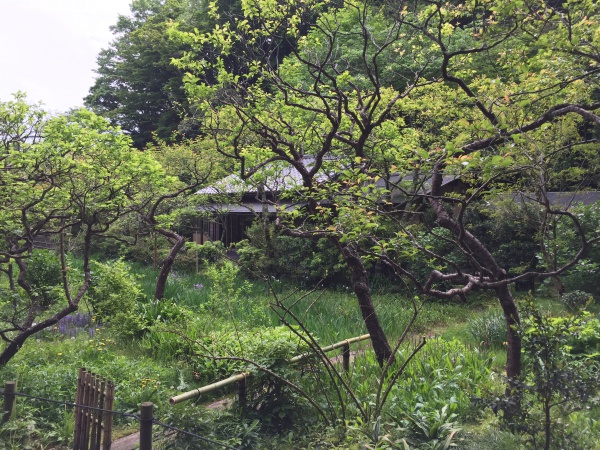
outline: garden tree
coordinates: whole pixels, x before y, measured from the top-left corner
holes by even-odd
[[[182,82],[183,71],[171,65],[171,58],[182,55],[182,47],[167,38],[166,31],[169,20],[181,20],[191,28],[197,27],[201,29],[208,26],[204,2],[192,0],[134,0],[131,5],[131,16],[120,16],[112,31],[116,37],[110,47],[101,51],[98,57],[98,76],[84,103],[98,113],[110,119],[113,124],[118,125],[131,136],[136,147],[142,148],[154,139],[154,135],[160,139],[171,139],[181,123],[182,114],[189,110]]]
[[[158,300],[163,298],[169,273],[178,254],[183,248],[185,244],[185,237],[178,233],[175,226],[183,215],[190,213],[197,214],[196,210],[198,197],[194,194],[204,185],[223,177],[227,166],[213,149],[211,141],[198,139],[194,141],[188,141],[178,144],[167,145],[163,142],[156,146],[151,146],[147,149],[160,163],[164,171],[165,177],[160,180],[148,180],[143,189],[135,209],[142,222],[149,226],[152,231],[161,235],[170,243],[171,247],[167,255],[160,265],[160,271],[157,279],[154,297]]]
[[[97,59],[98,67],[98,76],[84,103],[97,113],[110,119],[112,124],[118,125],[131,136],[136,147],[141,148],[155,139],[170,141],[177,140],[183,137],[192,138],[198,134],[196,122],[188,117],[197,114],[194,108],[190,108],[183,86],[182,78],[185,72],[172,64],[172,59],[181,57],[187,47],[168,37],[166,30],[173,21],[178,22],[182,30],[199,30],[206,33],[219,24],[239,17],[241,8],[238,0],[220,1],[214,5],[202,0],[134,0],[131,5],[131,16],[120,16],[112,30],[116,37],[110,47],[101,51]],[[196,43],[195,51],[202,53],[206,59],[221,59],[233,72],[246,70],[239,57],[214,52],[212,47],[203,43]],[[215,83],[216,73],[211,71],[204,74],[203,81],[209,84]],[[272,42],[272,46],[277,48],[277,58],[289,51],[285,46]]]
[[[371,303],[365,262],[374,259],[388,263],[423,296],[445,298],[466,295],[476,287],[495,291],[508,325],[506,376],[519,378],[521,367],[521,342],[515,326],[520,319],[509,285],[532,276],[545,277],[556,276],[573,266],[599,238],[585,233],[577,217],[567,210],[555,208],[539,196],[548,215],[561,217],[579,236],[579,245],[559,268],[509,276],[483,242],[470,231],[463,217],[475,200],[489,194],[510,190],[512,181],[528,169],[545,170],[531,155],[544,144],[548,132],[562,135],[559,151],[583,147],[598,152],[594,134],[581,131],[600,124],[598,93],[598,6],[592,1],[566,1],[557,6],[539,1],[491,1],[481,2],[396,2],[391,10],[360,2],[342,2],[321,15],[315,26],[282,64],[275,64],[253,44],[262,39],[296,39],[304,9],[323,11],[330,7],[326,2],[274,4],[260,1],[243,3],[244,13],[254,26],[242,21],[221,26],[212,33],[178,32],[177,37],[187,43],[210,42],[226,54],[234,43],[247,46],[246,59],[255,61],[246,75],[231,73],[222,61],[210,62],[191,50],[177,64],[193,73],[186,78],[190,99],[207,114],[203,126],[215,138],[222,153],[240,161],[243,177],[250,177],[273,161],[283,161],[297,170],[303,180],[308,216],[304,228],[289,228],[292,235],[327,236],[337,242],[351,272],[352,282],[378,357],[382,363],[391,354]],[[393,193],[402,192],[410,199],[423,198],[438,227],[417,232],[417,224],[395,220]],[[395,80],[392,86],[381,83],[389,48],[396,52],[395,67],[417,68],[410,79]],[[460,177],[472,187],[465,196],[443,194],[442,187],[444,174]],[[431,251],[424,242],[428,239],[447,243],[463,255],[459,261]],[[208,86],[197,82],[208,64],[220,71],[219,86]],[[334,170],[340,174],[336,193],[323,191],[319,182]],[[412,272],[406,262],[417,257],[430,266],[424,280]],[[390,182],[390,170],[413,175],[410,187]],[[340,39],[348,41],[351,33],[355,39],[348,49],[338,46]],[[381,176],[388,191],[372,188]],[[356,33],[347,32],[347,21],[354,21]],[[578,124],[565,133],[560,129],[568,122]],[[375,35],[383,22],[386,33]]]
[[[320,3],[298,4],[292,2],[285,5],[265,5],[261,3],[242,3],[247,20],[224,26],[207,35],[178,31],[177,36],[185,42],[208,41],[227,54],[232,41],[245,48],[249,69],[247,74],[233,75],[222,61],[215,61],[211,68],[220,70],[221,85],[210,86],[194,84],[199,78],[194,75],[187,77],[190,95],[207,116],[206,127],[219,145],[219,152],[240,161],[242,179],[255,176],[260,170],[280,161],[290,165],[299,173],[308,203],[308,213],[316,217],[325,213],[318,203],[318,184],[329,172],[331,158],[347,161],[370,156],[378,142],[371,142],[373,131],[387,121],[397,102],[420,84],[420,72],[413,73],[410,80],[404,80],[404,90],[397,92],[381,84],[378,57],[403,39],[403,18],[392,22],[379,41],[373,42],[369,31],[371,24],[385,20],[382,11],[371,16],[361,5],[348,4],[347,8],[324,15],[314,26],[323,37],[300,38],[298,47],[292,46],[294,56],[280,65],[270,66],[272,48],[256,45],[261,40],[294,41],[301,32],[300,25],[306,15],[320,12],[329,5]],[[378,360],[382,364],[392,356],[391,348],[379,321],[372,301],[367,272],[357,244],[330,233],[329,238],[338,246],[351,274],[351,283],[355,293]],[[354,81],[347,61],[332,62],[337,36],[346,34],[339,24],[353,20],[358,22],[358,44],[363,48],[361,63],[366,75],[363,80]],[[200,74],[207,62],[189,52],[178,64]],[[227,106],[213,108],[214,97]]]
[[[6,160],[11,150],[21,150],[26,146],[34,143],[39,140],[42,125],[45,113],[40,107],[40,105],[30,105],[25,100],[26,95],[20,91],[13,95],[13,99],[5,102],[0,102],[0,135],[1,139],[0,160],[0,187],[5,186],[8,180],[5,175],[10,169],[10,163]],[[13,264],[9,263],[5,266],[0,266],[0,271],[8,275],[10,288],[14,288]]]
[[[583,306],[575,307],[572,316],[558,318],[546,316],[536,309],[532,302],[526,302],[523,308],[524,319],[519,331],[523,339],[523,348],[528,370],[527,376],[523,377],[522,391],[527,401],[535,405],[521,416],[519,421],[523,433],[528,433],[535,448],[553,449],[561,440],[560,447],[567,448],[571,447],[565,427],[559,426],[562,419],[588,401],[598,389],[598,373],[593,353],[581,351],[587,336],[599,324]],[[576,428],[575,433],[581,432]]]
[[[38,120],[39,141],[26,140],[7,149],[0,193],[1,210],[0,215],[0,262],[3,266],[13,263],[18,267],[17,285],[2,291],[0,310],[0,336],[6,344],[0,354],[0,365],[6,365],[30,336],[55,324],[62,318],[76,311],[91,283],[90,264],[92,241],[108,236],[113,223],[131,211],[130,203],[138,194],[143,181],[165,178],[160,166],[150,155],[133,150],[130,139],[119,130],[108,125],[106,120],[83,109],[50,119],[34,107]],[[58,241],[61,281],[60,293],[49,297],[44,295],[39,284],[31,282],[40,275],[29,272],[36,237],[55,236]],[[28,124],[27,115],[19,116],[18,112],[26,110],[25,100],[21,98],[11,103],[3,103],[0,109],[9,110],[16,121],[1,130],[3,138],[13,130]],[[80,247],[78,251],[83,262],[83,276],[69,276],[73,273],[66,256],[66,242],[67,237],[76,239]],[[37,263],[31,267],[42,267]]]
[[[494,289],[503,309],[508,327],[507,374],[510,379],[520,375],[520,341],[515,328],[519,320],[515,304],[508,288],[509,284],[533,274],[527,272],[510,278],[483,244],[461,222],[462,213],[453,218],[444,207],[440,189],[442,164],[448,164],[447,155],[460,147],[468,171],[474,166],[480,170],[478,189],[482,191],[492,186],[495,177],[514,170],[522,171],[533,166],[540,171],[540,164],[531,164],[530,155],[545,144],[544,138],[549,129],[561,130],[566,121],[574,120],[600,124],[600,117],[594,113],[600,106],[594,102],[597,89],[598,54],[595,48],[599,36],[591,36],[587,27],[599,19],[597,6],[591,2],[566,2],[560,9],[554,9],[541,2],[533,2],[529,5],[504,3],[487,6],[494,14],[476,30],[482,45],[453,51],[445,42],[445,36],[451,35],[450,21],[443,18],[457,13],[441,4],[431,5],[431,17],[436,25],[433,33],[424,22],[419,25],[443,54],[442,75],[447,84],[457,87],[464,98],[473,101],[478,120],[471,122],[478,130],[468,126],[444,145],[446,152],[433,167],[432,195],[428,199],[441,226],[451,231],[477,271],[470,277],[458,271],[453,274],[432,274],[431,280],[464,279],[460,292],[466,293],[474,286]],[[555,276],[570,267],[587,252],[598,239],[597,235],[586,235],[578,218],[570,212],[552,206],[544,195],[542,186],[539,199],[547,214],[569,220],[581,240],[580,247],[572,249],[570,259],[561,268],[550,268],[539,277]],[[473,68],[463,64],[471,58],[477,62],[479,55],[497,55],[494,77],[473,77],[467,70]],[[585,135],[571,134],[562,149],[592,143]],[[478,137],[464,138],[467,130]],[[461,211],[469,205],[461,203]],[[570,62],[564,65],[563,57]]]
[[[475,287],[494,290],[499,300],[508,325],[507,374],[509,378],[519,377],[521,364],[520,340],[515,327],[519,321],[517,309],[508,285],[531,276],[554,277],[573,266],[598,240],[597,233],[587,234],[575,214],[550,204],[544,193],[545,185],[540,182],[537,196],[547,215],[561,218],[579,237],[579,246],[569,250],[570,255],[560,267],[548,268],[546,272],[526,272],[510,277],[486,246],[468,228],[463,220],[465,212],[481,194],[497,192],[511,182],[511,174],[547,170],[543,160],[530,157],[544,148],[549,131],[562,135],[555,149],[557,153],[598,144],[585,133],[563,132],[570,121],[600,124],[596,111],[600,105],[594,102],[597,85],[597,54],[580,51],[589,45],[587,25],[598,18],[597,6],[591,3],[564,3],[570,10],[554,10],[540,2],[524,7],[519,3],[490,3],[487,7],[494,14],[477,29],[478,45],[469,48],[451,49],[447,41],[452,35],[451,17],[465,13],[460,7],[450,8],[443,4],[432,4],[414,25],[428,36],[443,55],[442,66],[443,91],[453,96],[452,102],[438,91],[441,86],[432,86],[422,90],[426,97],[418,103],[423,129],[436,138],[436,148],[422,155],[418,164],[427,168],[427,158],[435,162],[432,168],[431,194],[427,198],[440,226],[448,230],[469,263],[470,270],[440,255],[433,255],[407,231],[403,237],[437,261],[445,261],[445,270],[433,270],[425,283],[420,282],[387,254],[385,248],[402,248],[402,240],[378,242],[376,249],[400,274],[412,279],[420,293],[441,297],[468,293]],[[475,188],[463,198],[444,196],[441,188],[443,167],[447,172],[458,174]],[[492,78],[476,70],[484,54],[489,59],[492,54],[494,64],[489,63],[485,71],[494,70]],[[433,287],[449,282],[456,286],[443,292]],[[568,58],[570,64],[562,64],[562,58]],[[431,130],[426,129],[426,120],[431,123]],[[444,204],[454,207],[454,215]],[[417,94],[410,100],[419,100]],[[549,236],[542,234],[543,241]]]
[[[18,150],[21,146],[33,144],[39,140],[41,133],[41,128],[45,114],[39,105],[32,105],[25,102],[26,96],[23,92],[18,92],[12,95],[12,100],[0,102],[0,116],[1,144],[2,146],[0,160],[4,163],[2,168],[7,168],[6,163],[6,158],[10,150]]]

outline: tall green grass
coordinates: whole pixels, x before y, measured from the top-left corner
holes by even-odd
[[[226,324],[235,324],[245,327],[275,326],[280,324],[279,316],[273,309],[276,298],[284,305],[323,343],[329,343],[366,333],[366,329],[354,293],[348,288],[309,291],[296,289],[292,286],[276,281],[269,285],[261,281],[249,283],[241,299],[215,299],[211,294],[213,287],[209,278],[202,275],[188,275],[174,273],[169,279],[165,293],[165,298],[173,299],[178,306],[189,309],[203,323],[211,329],[217,329]],[[373,299],[378,316],[385,331],[393,339],[401,335],[413,312],[412,302],[401,294],[375,293]],[[427,302],[422,307],[411,332],[422,334],[430,334],[433,329],[444,326],[464,316],[464,305],[453,302]],[[153,297],[157,273],[151,268],[141,267],[134,267],[147,298]],[[241,287],[246,281],[241,278],[236,281],[236,286]],[[286,318],[295,323],[287,314]]]

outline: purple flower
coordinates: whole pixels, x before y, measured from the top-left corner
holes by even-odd
[[[58,323],[55,328],[59,334],[67,335],[73,337],[79,332],[84,332],[89,327],[91,320],[90,314],[78,313],[74,315],[66,316],[58,321]]]

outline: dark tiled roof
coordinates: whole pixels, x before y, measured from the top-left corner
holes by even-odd
[[[548,192],[547,197],[552,205],[556,205],[569,206],[577,204],[590,205],[600,202],[600,191],[589,191],[585,192]]]
[[[303,180],[299,172],[292,166],[284,162],[274,162],[269,164],[257,173],[256,179],[242,180],[239,175],[233,174],[219,181],[212,185],[197,191],[197,194],[206,194],[210,195],[219,194],[240,194],[257,193],[260,184],[266,192],[279,193],[299,188],[303,185]],[[319,183],[328,180],[329,176],[323,173],[319,173],[316,178]],[[309,168],[312,166],[314,159],[310,157],[304,157],[304,165]],[[260,182],[256,180],[260,178]]]
[[[224,213],[245,214],[258,214],[262,212],[266,209],[268,213],[275,213],[282,210],[289,211],[296,209],[298,206],[304,206],[300,204],[284,203],[275,208],[275,205],[264,203],[256,200],[254,201],[241,201],[237,203],[218,203],[202,205],[198,206],[198,210],[201,211]]]
[[[600,202],[600,191],[584,191],[580,192],[547,192],[546,195],[549,201],[552,206],[566,208],[578,205],[591,205]],[[516,201],[523,202],[539,202],[539,197],[536,196],[530,193],[518,192],[520,193],[513,194]]]

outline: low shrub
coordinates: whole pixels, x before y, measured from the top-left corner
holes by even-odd
[[[250,330],[240,330],[232,329],[212,332],[193,343],[194,351],[192,362],[195,371],[204,382],[213,382],[234,374],[246,371],[255,373],[260,372],[259,367],[270,368],[282,364],[293,356],[306,350],[306,345],[285,326],[269,328],[261,328]]]
[[[579,336],[590,334],[597,340],[599,327],[596,319],[592,319],[586,310],[567,317],[554,317],[540,312],[530,299],[523,307],[522,322],[519,331],[522,339],[523,359],[523,377],[516,382],[515,395],[501,400],[500,409],[514,412],[503,417],[511,429],[526,435],[528,439],[535,447],[552,448],[558,444],[561,448],[578,448],[570,445],[563,447],[560,443],[569,442],[572,438],[563,425],[572,413],[581,410],[586,404],[590,405],[596,402],[594,398],[598,391],[600,368],[597,359],[598,353],[588,354],[589,347],[575,353],[572,344],[580,342]]]
[[[123,319],[124,314],[131,311],[135,308],[136,302],[142,297],[142,292],[136,276],[131,272],[129,267],[122,258],[104,263],[93,261],[91,265],[92,267],[92,283],[87,293],[89,301],[97,316],[104,322],[118,322]]]
[[[171,326],[180,329],[188,315],[187,310],[179,306],[172,299],[166,299],[158,300],[154,299],[147,302],[138,302],[134,305],[133,310],[125,312],[119,316],[118,327],[114,327],[114,331],[121,337],[128,339],[135,338],[140,338],[157,326]]]
[[[200,271],[213,264],[217,264],[222,258],[225,253],[225,248],[222,242],[218,241],[212,242],[210,241],[203,244],[197,244],[193,242],[186,242],[185,246],[180,250],[175,259],[173,266],[173,270],[188,273],[194,273],[196,270],[196,262],[198,262],[198,270]],[[129,246],[121,253],[125,255],[127,260],[144,264],[148,266],[153,266],[155,255],[159,266],[171,249],[167,241],[161,238],[157,243],[156,254],[154,248],[154,242],[149,239],[142,239],[134,246]]]
[[[183,271],[188,273],[192,273],[196,271],[196,261],[199,272],[209,267],[218,264],[222,259],[225,253],[225,247],[223,243],[219,241],[209,241],[203,244],[196,244],[192,242],[186,243],[184,251],[182,251],[178,254],[174,264],[174,270]]]
[[[590,357],[598,356],[600,352],[600,320],[587,311],[581,311],[573,317],[556,317],[551,320],[552,326],[558,327],[565,326],[569,328],[569,334],[565,338],[565,346],[563,350],[567,352],[574,357]]]
[[[326,239],[314,240],[281,235],[276,230],[273,224],[269,225],[267,231],[270,239],[266,239],[264,226],[262,222],[256,221],[246,232],[248,239],[242,241],[237,244],[237,250],[240,265],[244,268],[253,276],[266,276],[293,281],[302,286],[311,286],[318,282],[323,282],[329,284],[336,284],[346,279],[346,266],[342,260],[338,249]]]
[[[303,412],[304,398],[291,388],[288,382],[297,382],[302,372],[297,366],[291,366],[288,361],[294,356],[307,350],[305,343],[286,326],[270,328],[260,328],[252,330],[235,330],[214,332],[209,336],[204,336],[193,343],[193,354],[191,362],[198,379],[205,383],[215,382],[232,375],[247,372],[252,376],[246,378],[247,402],[242,408],[245,414],[260,420],[264,427],[269,428],[283,429],[293,424]]]
[[[26,280],[35,290],[42,300],[42,306],[46,308],[59,302],[64,296],[62,285],[62,270],[59,255],[53,251],[41,249],[35,249],[32,253],[27,262],[27,269]]]
[[[137,241],[135,245],[126,245],[121,249],[120,253],[127,261],[139,263],[148,266],[152,267],[154,256],[154,241],[148,237],[140,237]]]
[[[26,278],[29,283],[36,287],[60,285],[62,282],[62,273],[59,255],[53,251],[42,249],[35,249],[27,261],[27,273]]]
[[[570,311],[574,312],[584,308],[593,302],[593,296],[589,293],[577,290],[563,294],[560,298],[561,303]]]

